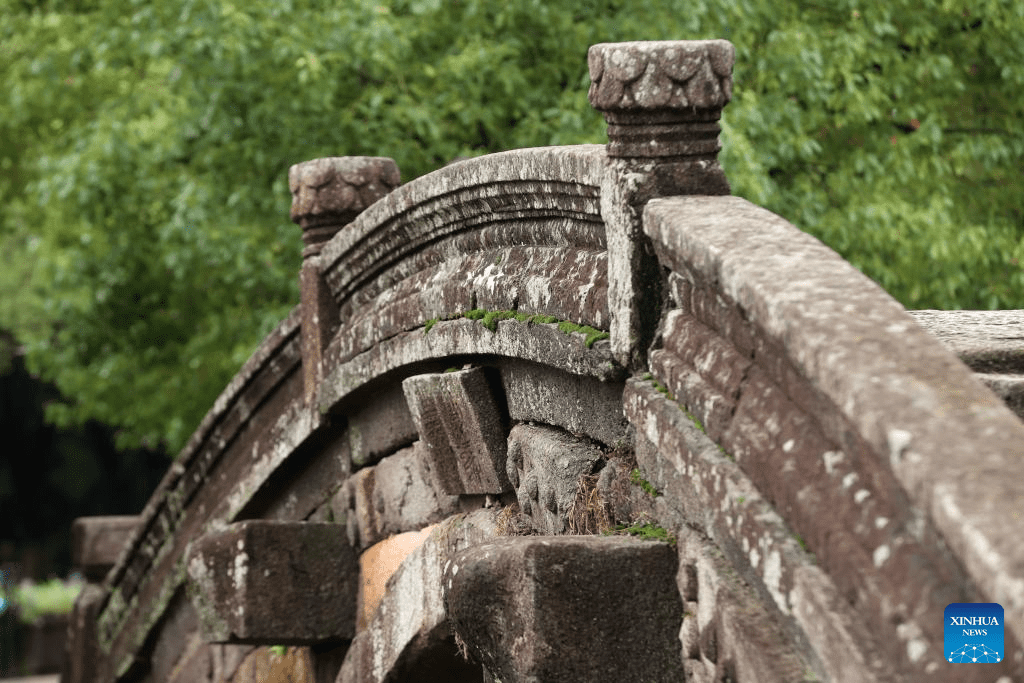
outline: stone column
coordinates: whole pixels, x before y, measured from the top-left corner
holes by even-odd
[[[300,163],[289,168],[289,185],[292,196],[291,220],[301,227],[304,246],[300,282],[302,311],[301,334],[305,399],[310,406],[320,380],[322,353],[339,326],[337,308],[322,277],[319,256],[322,246],[365,209],[399,185],[400,181],[399,169],[392,159],[380,157],[326,157]]]
[[[611,344],[617,360],[630,368],[643,369],[660,313],[662,277],[650,243],[642,231],[642,208],[651,198],[680,195],[728,195],[731,190],[717,160],[720,113],[731,97],[734,48],[727,40],[637,42],[593,45],[587,55],[592,83],[588,94],[591,105],[603,114],[608,125],[609,170],[602,185],[601,211],[606,224],[609,253],[609,306],[612,313]]]

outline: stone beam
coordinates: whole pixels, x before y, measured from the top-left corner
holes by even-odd
[[[205,535],[191,546],[187,562],[189,595],[198,613],[203,636],[209,642],[267,645],[309,645],[352,638],[355,632],[356,603],[359,575],[358,559],[347,539],[343,524],[250,520],[233,524],[223,530]]]
[[[97,516],[77,518],[72,525],[72,564],[82,572],[87,581],[95,583],[102,582],[119,557],[140,522],[140,516]]]
[[[442,579],[448,620],[471,654],[497,679],[507,683],[534,681],[587,681],[592,683],[630,681],[680,681],[684,678],[678,635],[683,617],[683,605],[676,582],[678,562],[674,548],[666,544],[621,537],[533,536],[505,538],[472,547],[454,555],[447,564]]]

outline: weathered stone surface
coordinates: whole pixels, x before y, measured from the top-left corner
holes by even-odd
[[[189,659],[195,658],[199,646],[204,644],[198,633],[199,622],[197,613],[185,594],[185,590],[180,590],[167,608],[166,615],[150,656],[150,670],[154,681],[168,681],[176,669],[185,668]],[[187,668],[194,668],[200,664],[193,663]]]
[[[319,448],[308,448],[295,453],[268,479],[242,512],[241,517],[285,521],[298,521],[307,519],[315,509],[322,505],[348,476],[352,468],[348,434],[339,432]]]
[[[588,349],[585,334],[578,332],[567,334],[559,330],[556,324],[526,324],[513,320],[500,320],[493,331],[474,320],[460,319],[437,322],[426,334],[422,329],[402,333],[379,343],[371,349],[342,364],[328,367],[319,395],[320,411],[345,410],[339,406],[359,400],[358,395],[371,377],[378,377],[414,364],[429,363],[440,369],[450,366],[454,359],[468,356],[487,355],[540,363],[574,374],[590,376],[605,381],[621,381],[624,377],[624,368],[615,361],[607,340],[597,341]]]
[[[675,583],[677,558],[670,545],[619,537],[540,536],[502,539],[470,548],[453,556],[444,573],[445,600],[453,629],[466,643],[472,656],[503,682],[550,681],[679,681],[683,675],[677,637],[683,609]]]
[[[450,635],[441,590],[442,566],[452,554],[494,537],[496,512],[485,510],[473,514],[456,516],[433,528],[423,541],[408,534],[415,547],[408,553],[408,542],[403,541],[397,549],[402,554],[400,565],[387,580],[387,588],[366,627],[355,638],[338,675],[337,683],[380,683],[386,680],[402,680],[402,672],[414,673],[417,661],[434,658],[439,650],[444,653]],[[376,568],[385,572],[395,560],[383,551],[378,557],[364,563],[364,581]],[[457,673],[461,671],[458,659],[450,658],[449,666]],[[480,680],[480,669],[475,669],[476,680]],[[379,562],[389,566],[380,568]],[[460,675],[453,680],[464,680]]]
[[[1024,426],[953,355],[922,331],[896,302],[836,254],[774,214],[736,198],[688,197],[651,201],[645,211],[645,227],[665,268],[695,273],[704,283],[715,283],[723,296],[735,302],[758,332],[757,344],[778,360],[785,359],[809,387],[827,400],[824,405],[810,411],[829,439],[840,446],[858,459],[861,480],[876,484],[864,501],[904,490],[917,514],[908,518],[929,558],[930,576],[922,581],[917,550],[901,558],[915,543],[895,546],[884,543],[867,551],[872,572],[899,585],[900,598],[890,601],[884,589],[874,591],[873,628],[887,632],[903,668],[917,677],[939,661],[937,649],[919,644],[941,642],[932,624],[939,623],[944,585],[1005,605],[1024,605],[1024,547],[1007,541],[1020,522],[996,513],[1024,497],[1024,483],[1014,474],[1024,453]],[[925,610],[894,620],[879,616],[892,604],[916,604]],[[958,561],[945,558],[939,535],[948,543]],[[831,546],[852,549],[857,544],[833,538]],[[1024,611],[1020,619],[1008,616],[1007,624],[1024,624]],[[967,568],[968,577],[958,578],[958,564]],[[813,486],[806,486],[808,494],[819,495]]]
[[[647,382],[628,380],[624,396],[624,410],[635,425],[638,433],[636,456],[641,473],[661,494],[655,501],[655,516],[674,529],[695,528],[710,537],[736,570],[765,595],[783,618],[793,617],[799,627],[790,639],[808,638],[813,648],[800,655],[800,647],[791,645],[792,658],[822,661],[821,668],[842,680],[892,680],[892,662],[879,656],[885,649],[864,626],[862,618],[844,600],[832,582],[797,543],[791,530],[746,474],[699,429],[674,402],[669,401]],[[685,572],[680,571],[680,593],[688,600],[698,600],[697,580],[687,585]],[[823,614],[812,607],[816,604],[831,604],[828,625],[821,622]],[[714,602],[703,602],[704,628]],[[697,565],[692,552],[681,560],[682,566]],[[717,577],[725,565],[706,566]],[[860,678],[849,678],[855,670]]]
[[[214,532],[197,540],[188,558],[189,593],[199,615],[204,636],[208,641],[257,644],[308,644],[351,638],[354,634],[358,569],[355,553],[347,541],[343,527],[333,524],[252,520],[237,523],[220,532]]]
[[[255,646],[241,645],[211,644],[211,656],[212,672],[211,677],[214,683],[224,683],[231,681],[237,670],[244,660],[253,650]]]
[[[590,443],[582,441],[556,428],[521,424],[512,428],[508,438],[507,475],[516,490],[520,508],[523,513],[533,518],[536,528],[546,534],[561,534],[567,529],[567,517],[576,495],[580,477],[591,474],[604,455],[601,449]]]
[[[573,434],[584,434],[612,448],[628,440],[628,423],[622,412],[621,394],[623,385],[618,382],[603,382],[589,376],[568,373],[552,367],[519,361],[507,360],[500,363],[501,377],[510,418],[522,422],[538,422],[560,427]]]
[[[289,188],[292,195],[291,220],[303,227],[303,239],[307,246],[319,245],[334,235],[339,228],[350,222],[358,214],[399,185],[400,181],[399,169],[392,159],[381,157],[326,157],[295,164],[289,170]]]
[[[179,659],[165,677],[157,677],[154,673],[154,680],[160,680],[169,683],[216,683],[211,681],[212,667],[210,648],[198,635],[194,634],[188,638],[186,648]]]
[[[504,418],[500,412],[484,370],[480,367],[455,372],[412,376],[403,382],[403,389],[422,441],[425,445],[424,453],[439,489],[447,495],[500,493],[511,489],[505,471],[506,448]]]
[[[221,394],[151,497],[141,515],[142,522],[108,579],[112,591],[97,619],[99,640],[109,654],[103,658],[99,678],[104,680],[122,676],[140,661],[140,653],[184,578],[184,549],[210,517],[230,520],[246,503],[276,466],[308,437],[315,425],[308,411],[290,414],[289,407],[302,401],[298,331],[298,308],[267,337]]]
[[[77,518],[72,525],[72,564],[81,570],[88,582],[101,582],[121,554],[140,521],[140,516],[99,516]]]
[[[428,468],[422,442],[413,445],[385,458],[375,466],[363,469],[347,480],[332,500],[334,521],[345,523],[353,547],[366,548],[393,534],[420,529],[450,516],[459,510],[459,497],[444,494],[434,488],[434,480]]]
[[[979,379],[991,390],[1019,417],[1024,421],[1024,374],[994,374],[988,373],[978,375]]]
[[[599,111],[681,109],[722,109],[731,97],[734,48],[727,40],[705,40],[701,41],[653,41],[597,44],[590,47],[588,53],[591,84],[588,96],[592,105]]]
[[[700,534],[682,525],[678,530],[677,541],[680,568],[676,581],[685,602],[683,623],[679,635],[685,666],[695,680],[729,680],[756,683],[785,683],[801,680],[811,680],[823,674],[823,669],[815,658],[807,656],[794,642],[786,623],[772,607],[771,600],[746,583],[737,573],[721,551]],[[832,680],[868,681],[878,680],[870,669],[859,662],[858,678],[836,678]]]
[[[1013,374],[1024,373],[1024,310],[995,311],[943,310],[913,310],[908,312],[915,321],[952,351],[973,370],[980,373]]]
[[[603,251],[567,246],[511,246],[498,249],[493,248],[464,255],[451,254],[455,247],[446,243],[433,243],[417,254],[418,271],[406,262],[399,264],[411,272],[402,280],[391,282],[405,273],[395,273],[377,279],[392,284],[386,289],[364,287],[342,310],[346,323],[330,349],[332,364],[348,360],[382,340],[404,331],[422,327],[426,321],[440,319],[472,309],[495,311],[517,310],[524,313],[549,316],[605,330],[609,323],[607,288],[607,254]],[[456,235],[450,241],[460,240],[463,235]],[[371,290],[377,295],[366,300]]]
[[[378,389],[365,401],[358,406],[347,412],[349,446],[353,464],[359,467],[375,462],[386,455],[411,444],[418,438],[417,428],[409,409],[402,386],[396,383]]]
[[[261,647],[248,654],[235,673],[230,683],[314,683],[314,668],[308,648],[302,647],[289,647],[283,654],[279,654],[266,647]]]
[[[363,631],[371,621],[376,610],[385,594],[388,581],[401,565],[407,556],[421,546],[429,538],[434,526],[415,531],[400,533],[380,541],[365,550],[360,556],[360,582],[357,602],[358,608],[356,631]]]
[[[94,584],[86,584],[76,599],[69,618],[68,633],[65,649],[65,655],[61,670],[61,679],[63,683],[94,683],[98,668],[100,653],[97,638],[96,620],[100,607],[106,597],[106,592],[100,587]]]

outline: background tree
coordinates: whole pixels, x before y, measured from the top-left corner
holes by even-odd
[[[301,160],[327,155],[368,154],[394,157],[408,180],[454,158],[518,147],[604,141],[604,123],[586,102],[586,49],[592,42],[727,37],[737,46],[734,101],[724,112],[722,162],[735,193],[767,207],[827,242],[910,308],[1024,308],[1024,220],[1020,185],[1024,147],[1024,8],[1015,0],[989,0],[969,7],[942,0],[895,0],[885,3],[742,0],[654,0],[644,3],[569,0],[431,1],[196,0],[57,2],[0,2],[0,200],[2,227],[0,322],[24,340],[31,368],[54,380],[70,400],[51,405],[49,417],[66,424],[94,418],[122,426],[119,443],[181,446],[224,385],[260,340],[296,301],[300,239],[288,221],[287,167]]]

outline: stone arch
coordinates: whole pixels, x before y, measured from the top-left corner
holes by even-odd
[[[1021,674],[1024,603],[1020,523],[998,512],[1019,503],[1024,426],[977,378],[891,298],[821,243],[764,209],[732,196],[717,163],[717,120],[731,93],[732,46],[724,41],[605,44],[591,48],[592,102],[608,119],[610,144],[519,150],[458,162],[400,187],[394,162],[380,158],[324,158],[292,168],[293,218],[303,229],[302,301],[265,341],[224,391],[146,506],[102,586],[90,586],[75,607],[67,681],[251,681],[280,666],[305,681],[413,681],[445,667],[502,680],[828,680],[841,681],[976,680]],[[993,668],[949,667],[942,657],[942,609],[947,603],[996,600],[1006,609],[1006,653]],[[656,541],[609,535],[615,521]],[[284,656],[270,654],[270,645],[291,646]]]

